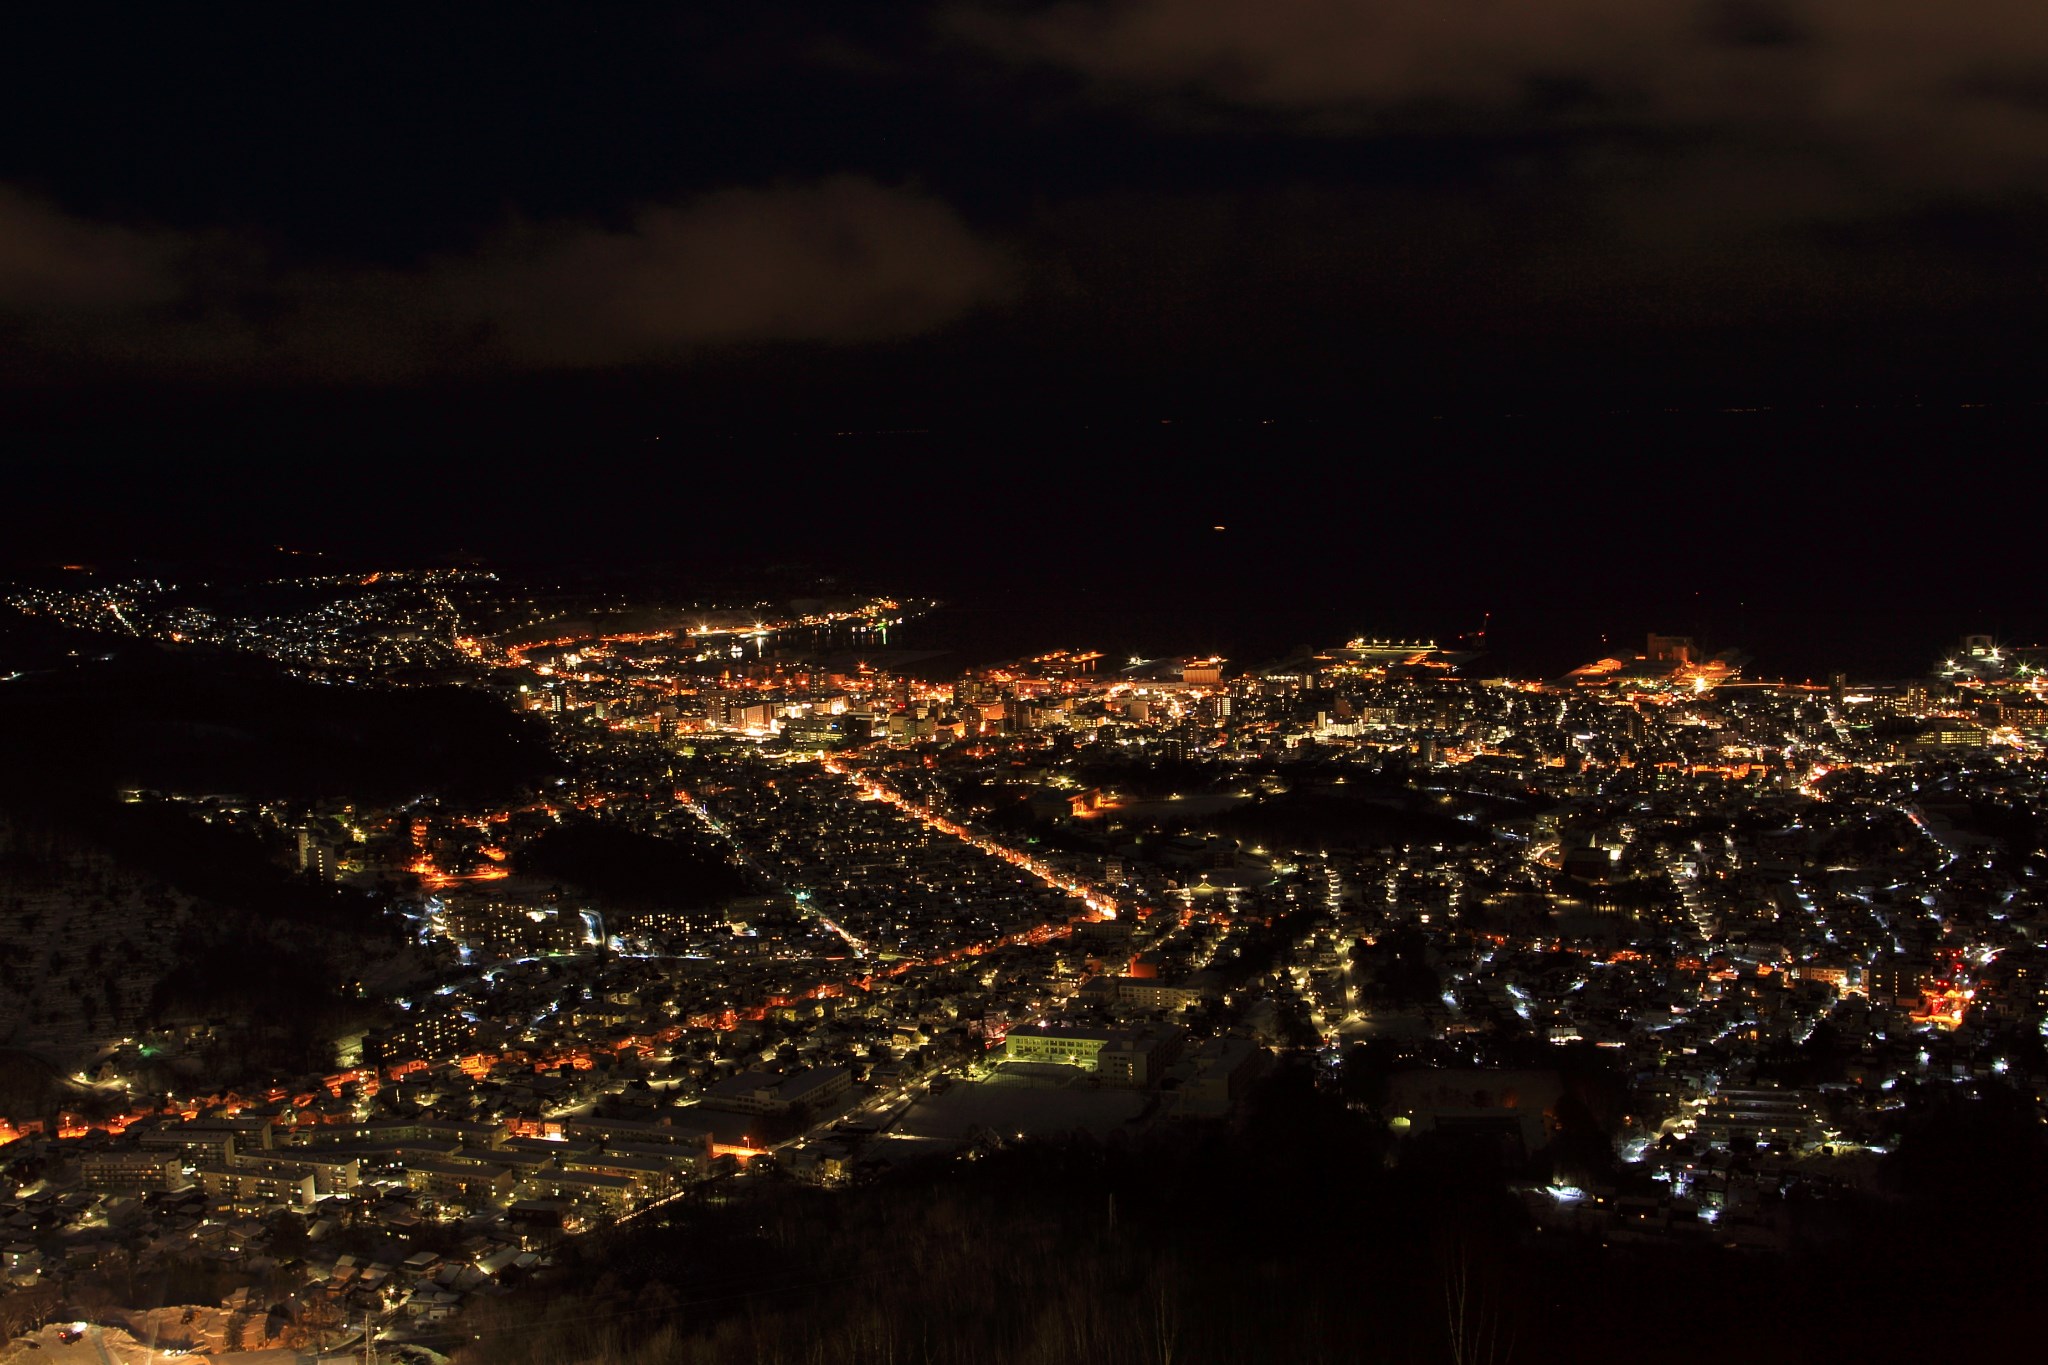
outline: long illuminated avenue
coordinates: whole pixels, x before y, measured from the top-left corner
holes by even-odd
[[[1931,678],[1830,686],[1742,681],[1737,660],[1670,635],[1553,680],[1471,678],[1476,649],[1368,639],[1239,671],[1215,656],[1107,664],[1092,648],[920,677],[874,638],[903,610],[887,597],[600,628],[564,622],[633,619],[527,597],[490,579],[368,574],[307,583],[271,636],[154,583],[26,598],[56,622],[122,616],[151,640],[248,649],[328,686],[405,700],[424,670],[533,743],[534,775],[494,794],[281,800],[151,788],[121,795],[151,817],[235,835],[292,863],[292,896],[346,898],[377,930],[344,934],[322,920],[236,921],[269,963],[320,952],[349,986],[301,1031],[317,1048],[299,1067],[233,1063],[234,1020],[170,1026],[146,1012],[152,988],[79,991],[61,961],[92,962],[95,940],[35,927],[81,922],[59,890],[0,913],[45,969],[16,976],[16,1042],[63,1079],[56,1104],[0,1115],[0,1138],[57,1149],[84,1177],[189,1188],[211,1222],[328,1214],[297,1180],[352,1182],[329,1212],[412,1218],[440,1235],[544,1203],[574,1230],[675,1215],[768,1159],[797,1178],[831,1186],[912,1154],[1228,1115],[1265,1070],[1294,1061],[1329,1081],[1361,1047],[1442,1085],[1390,1099],[1369,1118],[1393,1141],[1436,1123],[1454,1090],[1537,1146],[1552,1059],[1603,1069],[1628,1102],[1605,1119],[1620,1181],[1679,1237],[1785,1245],[1773,1164],[1733,1160],[1759,1149],[1842,1179],[1899,1143],[1909,1097],[1931,1104],[2032,1068],[2048,1012],[2047,893],[2030,832],[2048,827],[2048,654],[1966,642]],[[199,970],[147,945],[202,942],[217,907],[154,892],[137,919],[94,922],[146,978]],[[1537,1225],[1607,1235],[1610,1206],[1549,1184],[1526,1191]]]
[[[1045,884],[1079,900],[1099,919],[1115,919],[1122,910],[1114,896],[1060,873],[1044,862],[1022,851],[986,837],[902,795],[873,774],[850,766],[836,756],[826,755],[819,760],[826,771],[852,780],[865,799],[882,801],[913,817],[926,827],[949,836],[1026,872]]]

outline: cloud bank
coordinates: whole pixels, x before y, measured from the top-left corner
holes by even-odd
[[[1327,130],[1354,130],[1445,118],[1530,125],[1636,127],[1804,143],[1858,160],[1858,172],[1907,185],[1972,190],[2033,183],[2048,164],[2048,8],[2022,0],[1507,0],[1063,0],[1053,4],[961,4],[946,14],[950,31],[1011,60],[1065,67],[1117,92],[1186,95],[1223,105],[1306,119]]]
[[[181,371],[381,379],[480,371],[672,362],[709,348],[776,343],[856,344],[908,337],[943,327],[1006,292],[1011,268],[1005,251],[974,234],[946,204],[855,176],[812,183],[718,192],[678,204],[643,207],[622,224],[519,223],[462,256],[428,261],[410,270],[277,268],[256,245],[215,235],[99,224],[0,185],[0,330],[18,372],[63,372],[83,362]]]

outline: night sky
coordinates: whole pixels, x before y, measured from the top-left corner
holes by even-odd
[[[1999,0],[1080,0],[533,6],[15,5],[0,22],[0,377],[17,559],[291,537],[374,549],[805,555],[880,572],[987,554],[1157,579],[1161,559],[1212,556],[1208,525],[1235,520],[1241,572],[1293,553],[1319,577],[1459,612],[1522,596],[1585,605],[1588,578],[1626,564],[1630,611],[1713,597],[1838,613],[1889,604],[2027,618],[2022,561],[2035,496],[2048,176],[2048,8]]]

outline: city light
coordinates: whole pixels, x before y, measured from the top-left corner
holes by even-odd
[[[396,1240],[542,1206],[568,1230],[675,1216],[695,1190],[722,1200],[774,1173],[842,1189],[864,1158],[927,1150],[968,1160],[1085,1122],[1165,1134],[1182,1121],[1227,1123],[1283,1057],[1307,1057],[1341,1109],[1356,1046],[1390,1050],[1396,1095],[1373,1109],[1394,1161],[1453,1132],[1487,1132],[1539,1232],[1775,1241],[1732,1199],[1782,1200],[1779,1156],[1815,1173],[1897,1142],[1908,1101],[2026,1080],[2008,1030],[2048,1029],[2029,855],[2014,862],[1998,840],[2048,806],[2047,712],[2030,651],[1977,647],[1953,682],[1771,684],[1742,655],[1659,634],[1553,679],[1466,680],[1484,641],[1370,638],[1251,668],[1210,653],[1106,667],[1107,650],[1060,648],[935,679],[894,673],[869,639],[918,610],[890,598],[614,616],[533,607],[489,575],[379,572],[298,585],[274,621],[200,608],[166,582],[37,589],[15,605],[72,625],[105,619],[182,648],[222,640],[340,688],[390,688],[438,668],[543,737],[550,765],[517,795],[438,790],[309,801],[125,787],[120,800],[267,847],[294,894],[359,908],[290,930],[336,962],[349,1030],[309,1069],[226,1068],[240,1020],[160,1028],[114,990],[94,1002],[119,1040],[52,1050],[61,1105],[0,1116],[0,1141],[77,1144],[103,1187],[194,1193],[201,1216],[240,1228],[254,1215],[329,1216],[320,1182]],[[1592,1181],[1534,1178],[1559,1120],[1563,1066],[1610,1058],[1627,1113],[1598,1120],[1629,1196]],[[30,987],[89,1041],[82,992]],[[289,972],[291,939],[254,920],[243,926]],[[1797,1058],[1832,1088],[1767,1075]]]

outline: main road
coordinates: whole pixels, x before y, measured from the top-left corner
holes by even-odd
[[[1039,859],[980,834],[907,797],[868,772],[850,767],[837,755],[825,754],[820,759],[825,770],[852,781],[863,798],[883,801],[931,829],[1000,858],[1051,887],[1080,900],[1100,919],[1118,918],[1122,908],[1116,899],[1103,891],[1064,874]]]

